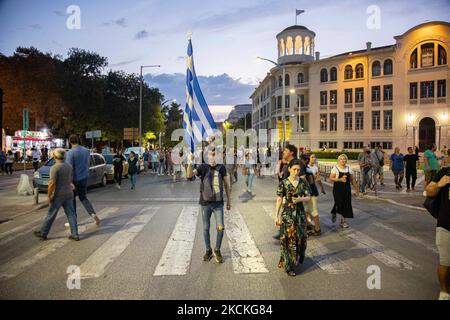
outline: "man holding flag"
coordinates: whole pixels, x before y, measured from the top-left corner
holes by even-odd
[[[224,234],[224,194],[226,195],[227,201],[227,210],[231,210],[231,205],[230,184],[225,165],[216,163],[216,154],[214,149],[208,152],[207,163],[200,164],[192,173],[201,179],[199,204],[202,208],[203,231],[206,250],[203,260],[208,262],[214,256],[217,263],[222,263],[223,259],[220,250]],[[192,43],[189,35],[186,78],[186,104],[183,119],[183,127],[185,130],[185,140],[190,147],[190,156],[194,153],[196,145],[206,140],[211,141],[214,135],[214,130],[217,130],[215,123],[204,98],[194,68]],[[210,235],[210,222],[213,213],[216,221],[217,236],[214,254],[211,246]]]

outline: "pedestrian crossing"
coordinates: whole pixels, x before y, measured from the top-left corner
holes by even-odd
[[[262,251],[261,236],[256,237],[252,234],[257,223],[267,229],[267,238],[271,238],[274,231],[275,207],[271,205],[258,205],[266,214],[260,215],[249,227],[248,220],[251,216],[262,213],[244,205],[237,205],[224,215],[225,223],[225,234],[223,246],[228,246],[231,259],[225,259],[225,263],[234,275],[261,274],[278,271],[277,260],[273,260],[273,252],[279,251],[279,246],[274,239],[269,250],[265,247]],[[422,268],[417,263],[364,232],[353,228],[337,231],[327,217],[321,220],[324,235],[308,239],[306,256],[323,272],[330,275],[343,275],[361,271],[353,270],[352,262],[345,259],[345,250],[338,250],[329,243],[348,242],[351,246],[362,250],[368,258],[377,261],[390,268],[402,271],[409,271]],[[133,206],[119,205],[105,208],[99,211],[98,215],[103,221],[100,229],[108,224],[108,218],[121,216],[126,220],[122,226],[110,235],[97,247],[84,256],[80,265],[80,274],[82,279],[93,279],[103,277],[115,262],[120,259],[132,243],[136,243],[138,234],[145,234],[146,227],[152,225],[166,210],[165,204],[151,205],[137,204]],[[179,277],[189,274],[193,263],[201,263],[192,259],[194,250],[204,250],[204,246],[195,246],[196,238],[203,243],[201,212],[199,205],[185,205],[175,204],[176,220],[162,248],[144,248],[142,255],[148,250],[162,250],[151,271],[154,277],[166,276]],[[31,248],[6,261],[0,261],[0,282],[17,277],[45,259],[52,260],[52,254],[63,248],[71,241],[67,239],[68,231],[66,230],[52,234],[48,241],[35,243]],[[388,233],[399,239],[433,254],[437,253],[436,248],[419,238],[398,230],[384,223],[374,222],[373,227]],[[26,234],[31,234],[37,223],[36,219],[18,227],[0,233],[0,248],[10,245],[13,239],[18,239]],[[97,228],[93,222],[80,224],[79,232],[83,241],[72,244],[76,246],[95,237]],[[215,235],[215,220],[211,220],[211,234]],[[89,232],[91,236],[83,239],[83,235]],[[164,234],[157,235],[164,238]]]

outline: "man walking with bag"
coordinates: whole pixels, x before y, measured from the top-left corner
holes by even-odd
[[[215,259],[217,263],[222,263],[223,259],[220,250],[224,233],[224,193],[226,194],[227,202],[227,210],[231,210],[230,181],[225,166],[221,164],[217,164],[215,158],[216,154],[215,151],[209,151],[208,156],[208,163],[204,163],[198,166],[193,173],[201,179],[200,192],[200,199],[199,203],[202,209],[203,229],[204,239],[206,247],[206,252],[203,258],[204,261],[209,261],[213,256],[213,252],[210,241],[210,221],[213,214],[216,222],[217,235],[214,253]]]

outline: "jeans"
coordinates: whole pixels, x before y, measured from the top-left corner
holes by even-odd
[[[68,198],[61,200],[52,200],[46,217],[41,228],[41,234],[46,237],[48,234],[53,223],[60,208],[63,207],[69,223],[71,231],[71,236],[78,236],[77,219],[76,212],[74,207],[72,198]]]
[[[393,169],[394,178],[396,187],[397,186],[401,186],[401,184],[403,180],[404,175],[404,171],[402,170],[398,171],[394,171]]]
[[[165,162],[159,162],[158,174],[162,174],[161,175],[165,173]]]
[[[246,183],[247,189],[250,193],[252,190],[252,186],[254,175],[253,173],[249,173],[246,177]]]
[[[366,186],[369,186],[371,178],[370,179],[370,174],[371,170],[366,168],[361,168],[360,174],[361,172],[361,177],[362,181],[360,187],[360,191],[361,193],[365,193],[365,190]]]
[[[160,163],[156,162],[152,162],[152,167],[153,173],[157,173],[158,171],[158,164]]]
[[[203,231],[205,244],[207,250],[211,250],[210,235],[210,221],[213,213],[215,218],[216,224],[217,233],[216,244],[216,249],[220,249],[222,243],[224,231],[224,218],[223,203],[217,202],[219,203],[210,203],[202,206]]]
[[[410,189],[410,186],[413,190],[415,187],[415,185],[417,177],[417,170],[406,170],[406,179],[407,189]],[[410,182],[410,180],[411,181],[411,185]],[[412,182],[411,180],[412,179]]]
[[[121,169],[114,170],[114,180],[119,186],[121,185],[123,170],[123,168]]]
[[[85,180],[78,181],[74,181],[74,185],[75,187],[73,200],[75,212],[76,212],[76,196],[78,196],[80,201],[89,215],[91,215],[91,216],[95,214],[95,211],[91,203],[87,198],[86,193],[87,195],[87,179],[83,179]]]
[[[135,188],[137,179],[137,174],[130,174],[130,180],[132,188]]]

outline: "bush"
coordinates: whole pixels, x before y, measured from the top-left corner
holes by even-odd
[[[319,159],[338,159],[339,155],[344,154],[346,154],[349,160],[357,160],[360,152],[342,151],[315,151],[313,152],[317,157]]]

